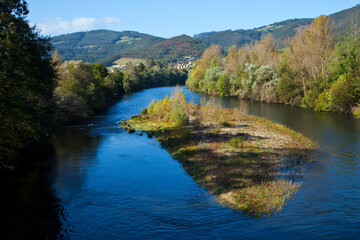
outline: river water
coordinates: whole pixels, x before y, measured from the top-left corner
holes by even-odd
[[[271,216],[258,218],[219,205],[202,187],[197,185],[177,161],[166,152],[155,139],[128,133],[119,128],[118,121],[125,120],[138,113],[154,99],[161,99],[173,89],[169,87],[146,90],[126,96],[118,103],[103,113],[81,123],[64,129],[52,139],[53,152],[42,165],[5,176],[0,176],[0,189],[2,193],[0,200],[0,239],[235,239],[253,238],[272,239],[360,239],[360,121],[349,116],[327,113],[319,113],[309,110],[284,105],[249,102],[249,114],[267,118],[283,124],[306,135],[319,143],[322,151],[311,165],[301,191],[290,200],[281,212]],[[238,103],[237,98],[226,98],[222,100],[224,107],[235,107]],[[188,98],[198,101],[203,95],[184,90]]]

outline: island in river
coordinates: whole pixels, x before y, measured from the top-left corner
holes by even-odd
[[[214,98],[206,102],[202,100],[197,105],[191,102],[187,102],[185,96],[180,89],[176,88],[170,96],[158,101],[154,100],[142,113],[120,123],[129,133],[137,131],[141,134],[147,133],[149,137],[154,136],[171,155],[180,162],[191,177],[199,184],[212,193],[219,202],[234,209],[239,209],[257,216],[268,214],[281,210],[285,204],[287,199],[291,198],[301,187],[304,171],[312,159],[313,150],[318,148],[317,144],[301,134],[289,129],[282,125],[260,118],[247,115],[247,106],[243,102],[238,109],[223,109],[218,101]]]

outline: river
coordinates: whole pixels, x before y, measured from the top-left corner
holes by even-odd
[[[118,121],[125,120],[138,113],[154,99],[161,99],[173,89],[165,87],[145,90],[126,96],[117,104],[100,114],[77,125],[65,128],[52,139],[53,152],[43,164],[1,177],[0,189],[2,193],[0,204],[0,239],[218,239],[241,239],[245,238],[280,239],[360,239],[360,121],[349,116],[329,113],[320,113],[300,108],[277,104],[249,102],[249,113],[281,123],[317,141],[321,147],[321,152],[310,166],[301,191],[289,200],[282,211],[272,216],[257,218],[219,205],[206,190],[196,184],[177,161],[166,152],[155,139],[128,133],[119,128]],[[223,98],[223,107],[234,107],[239,103],[236,98]],[[203,95],[185,90],[187,97],[198,101]]]

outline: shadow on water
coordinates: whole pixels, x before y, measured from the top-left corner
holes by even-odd
[[[44,159],[38,159],[40,155],[31,155],[26,158],[32,164],[28,164],[14,172],[0,172],[0,191],[2,196],[0,199],[0,210],[1,214],[0,223],[1,228],[0,235],[0,239],[70,239],[71,225],[67,224],[67,211],[63,208],[61,200],[57,195],[53,185],[54,174],[58,180],[57,187],[65,189],[69,187],[81,190],[86,176],[86,171],[80,167],[81,163],[81,156],[89,157],[96,154],[97,147],[100,141],[100,136],[88,136],[89,129],[77,129],[65,128],[60,135],[58,134],[53,138]],[[90,166],[92,162],[87,161],[87,165]]]
[[[0,223],[0,239],[55,239],[58,237],[62,239],[67,239],[67,235],[62,233],[62,220],[64,213],[63,209],[58,199],[52,190],[51,183],[48,181],[47,174],[50,168],[42,166],[35,166],[30,169],[24,170],[20,170],[16,172],[2,172],[0,175],[0,191],[2,196],[0,198],[0,210],[1,214]]]

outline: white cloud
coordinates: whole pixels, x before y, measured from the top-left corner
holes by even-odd
[[[88,18],[84,17],[78,18],[74,18],[72,21],[64,20],[58,17],[50,20],[44,23],[37,24],[37,28],[40,30],[42,34],[55,36],[56,35],[80,31],[85,31],[109,27],[111,25],[118,25],[123,24],[122,20],[118,18],[109,17],[97,18]]]

